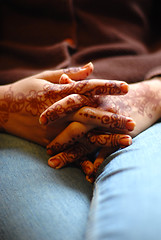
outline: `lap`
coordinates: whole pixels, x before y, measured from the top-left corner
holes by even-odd
[[[161,184],[161,159],[160,155],[161,129],[161,124],[159,123],[140,134],[134,139],[132,145],[113,154],[105,160],[100,169],[95,185],[94,195],[90,212],[87,233],[87,240],[101,240],[106,239],[113,240],[139,240],[143,239],[150,240],[150,239],[159,240],[161,236],[161,230],[160,226],[161,218],[161,192],[160,188]]]
[[[48,157],[44,148],[40,146],[10,135],[4,134],[0,134],[0,163],[1,167],[0,182],[0,239],[5,240],[28,240],[61,239],[65,240],[66,239],[80,240],[84,239],[84,235],[92,192],[92,186],[87,183],[82,173],[79,169],[70,167],[59,170],[54,170],[47,165],[47,161]]]

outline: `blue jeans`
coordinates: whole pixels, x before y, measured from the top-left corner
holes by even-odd
[[[0,167],[1,171],[0,176],[0,240],[73,240],[81,240],[85,238],[85,232],[87,220],[92,193],[92,185],[86,181],[81,170],[74,168],[66,168],[59,170],[54,170],[47,165],[47,160],[49,156],[47,156],[45,148],[13,136],[11,136],[4,134],[0,134]]]
[[[87,240],[160,240],[161,238],[161,156],[160,152],[161,148],[161,123],[159,123],[140,134],[133,140],[133,144],[129,147],[121,150],[113,154],[105,160],[101,167],[95,184],[94,195],[92,201],[87,230]]]
[[[159,123],[140,134],[133,140],[133,144],[129,147],[118,151],[107,158],[101,166],[94,187],[85,181],[82,171],[73,167],[69,167],[58,170],[51,169],[47,164],[48,157],[44,148],[24,140],[5,134],[0,134],[0,162],[1,166],[0,183],[0,240],[63,240],[67,239],[74,240],[102,240],[106,239],[115,240],[161,240],[161,167],[160,146],[161,138],[160,134],[161,128],[161,124]]]

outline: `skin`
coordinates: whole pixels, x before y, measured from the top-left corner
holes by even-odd
[[[61,76],[64,72],[68,72],[69,76],[73,78],[76,81],[81,80],[87,77],[93,70],[93,66],[91,63],[81,68],[75,68],[65,69],[54,71],[46,71],[31,77],[26,78],[18,81],[12,84],[0,86],[0,127],[1,131],[4,131],[35,142],[41,145],[46,146],[62,129],[68,125],[65,119],[62,120],[59,125],[55,129],[55,124],[48,126],[44,126],[40,125],[39,120],[40,115],[44,110],[50,106],[55,102],[59,100],[68,94],[67,92],[66,85],[59,85],[59,80]],[[73,91],[77,88],[72,87]],[[74,84],[78,84],[75,81]]]
[[[114,151],[119,147],[126,147],[132,143],[131,138],[147,128],[160,118],[160,79],[155,79],[131,85],[128,95],[128,86],[124,82],[101,80],[95,80],[76,82],[85,78],[92,72],[93,68],[92,63],[82,68],[78,68],[64,69],[56,71],[48,71],[16,82],[16,83],[0,87],[0,118],[1,130],[27,139],[47,147],[48,153],[52,155],[48,162],[51,167],[60,168],[69,163],[77,161],[87,176],[89,181],[94,178],[96,172],[104,157]],[[88,159],[86,155],[96,150],[97,147],[102,149],[93,165]],[[134,129],[136,121],[136,127],[134,131]]]
[[[37,143],[43,146],[49,145],[51,141],[65,129],[71,122],[75,122],[77,117],[72,113],[83,106],[96,106],[94,94],[125,94],[128,90],[128,85],[124,82],[101,80],[88,80],[78,81],[88,77],[93,70],[93,66],[91,63],[81,68],[76,68],[64,69],[56,71],[47,71],[25,79],[20,80],[12,84],[6,85],[0,87],[0,122],[1,130]],[[68,81],[68,84],[60,78],[65,73],[66,77],[67,75],[76,81]],[[72,132],[67,138],[73,142]],[[81,119],[82,123],[86,122],[83,116]],[[53,110],[54,105],[55,114],[52,113],[50,106]],[[129,118],[124,118],[124,122],[129,121]],[[39,118],[44,111],[46,115],[42,115],[40,119]],[[78,104],[73,103],[73,98]],[[92,127],[98,123],[93,123]],[[109,125],[105,126],[110,129]]]
[[[129,84],[129,91],[126,95],[118,96],[98,96],[97,101],[97,106],[94,111],[92,107],[83,107],[83,114],[81,109],[73,115],[78,116],[80,113],[87,119],[86,123],[81,126],[79,122],[74,123],[79,125],[79,132],[86,132],[86,128],[89,133],[85,135],[85,137],[80,138],[78,143],[74,146],[68,147],[78,140],[73,134],[74,138],[73,142],[65,142],[65,146],[64,143],[65,139],[60,135],[55,139],[52,142],[48,147],[48,151],[52,149],[60,152],[55,155],[51,152],[54,156],[51,157],[48,162],[49,165],[54,168],[60,168],[69,163],[76,161],[90,153],[96,149],[95,145],[102,148],[92,167],[88,162],[88,167],[91,166],[91,173],[93,168],[93,173],[86,178],[90,181],[94,180],[94,177],[100,165],[103,161],[105,157],[118,149],[118,146],[125,147],[131,144],[131,140],[130,135],[132,138],[149,127],[158,120],[161,116],[161,82],[159,78],[155,78],[150,80],[141,82],[134,84]],[[116,114],[120,116],[126,116],[131,118],[135,120],[136,125],[135,129],[130,128],[133,131],[126,131],[127,135],[123,135],[124,127],[117,130],[117,125],[119,122],[119,118],[115,117],[117,120],[113,125],[113,121],[110,129],[113,134],[105,134],[105,130],[106,130],[104,124],[100,125],[98,120],[97,125],[97,131],[88,131],[93,128],[91,124],[94,118],[93,117],[91,121],[91,116],[100,116],[100,110],[110,113],[112,117]],[[107,121],[105,121],[105,125],[110,123]],[[67,131],[70,132],[69,125]],[[102,130],[104,131],[103,133],[98,131]],[[121,120],[123,126],[124,121]],[[80,119],[77,116],[77,121]],[[55,148],[56,145],[60,147]],[[65,130],[64,132],[61,134],[65,134]],[[77,127],[75,125],[75,130]],[[86,161],[87,164],[87,158]]]

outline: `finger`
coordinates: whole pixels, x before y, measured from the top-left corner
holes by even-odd
[[[77,93],[87,95],[85,96],[104,95],[122,95],[127,93],[128,91],[128,85],[126,82],[114,80],[96,79],[93,79],[89,80],[85,80],[77,82],[73,81],[71,83],[67,84],[65,84],[57,85],[54,90],[56,94],[60,93],[66,95],[73,94]]]
[[[40,116],[39,120],[40,124],[45,125],[56,120],[66,116],[74,112],[84,106],[91,106],[96,107],[97,105],[96,97],[90,98],[92,97],[87,97],[83,95],[76,94],[72,94],[56,102],[45,110]]]
[[[47,153],[50,155],[55,155],[55,154],[60,152],[68,148],[72,145],[79,140],[84,137],[84,136],[89,130],[93,128],[93,126],[87,125],[81,124],[83,123],[76,122],[72,122],[52,141],[50,143],[46,148],[47,148]],[[89,141],[88,144],[90,144]]]
[[[123,134],[101,134],[97,135],[93,132],[91,130],[86,136],[88,140],[91,144],[93,144],[98,147],[111,147],[109,148],[118,147],[123,147],[123,148],[128,146],[132,144],[132,140],[131,136]]]
[[[93,69],[94,68],[92,63],[91,62],[86,65],[82,67],[74,67],[65,69],[55,70],[52,71],[52,70],[45,71],[41,73],[34,76],[35,78],[42,79],[49,81],[53,83],[59,83],[59,78],[60,80],[61,75],[65,73],[67,75],[72,79],[75,80],[81,80],[85,79],[92,73]]]
[[[70,120],[81,122],[85,124],[93,125],[96,127],[102,127],[107,129],[108,130],[113,131],[124,130],[133,131],[136,125],[132,118],[123,116],[124,115],[117,115],[117,114],[101,110],[97,108],[89,107],[83,107],[75,113],[71,114]]]
[[[86,157],[82,157],[84,158],[80,160],[82,161],[78,161],[77,164],[82,169],[85,174],[85,175],[89,176],[93,174],[94,170],[94,166],[92,162],[85,156]]]
[[[63,167],[68,164],[72,163],[80,159],[85,156],[90,152],[92,151],[92,148],[87,144],[80,143],[76,143],[76,144],[67,150],[65,150],[62,152],[52,157],[48,160],[48,165],[53,168],[58,169],[62,168]]]
[[[94,183],[95,179],[95,175],[93,174],[89,176],[87,174],[86,176],[86,180],[90,183],[92,183],[90,184]]]
[[[103,162],[107,156],[108,156],[117,150],[119,148],[109,148],[108,147],[100,149],[99,153],[97,157],[94,162],[94,174],[96,175],[97,172],[100,166]]]
[[[74,82],[74,81],[69,78],[68,75],[64,74],[60,77],[59,82],[59,84],[66,84]]]
[[[73,81],[71,83],[67,84],[55,84],[51,87],[50,91],[51,93],[52,91],[53,97],[57,96],[57,100],[59,96],[59,100],[60,99],[71,94],[82,94],[87,96],[102,95],[122,95],[127,93],[128,91],[128,84],[122,81],[114,81],[98,79],[93,79],[91,80],[85,80],[77,82]]]

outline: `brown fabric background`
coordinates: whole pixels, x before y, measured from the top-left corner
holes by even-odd
[[[72,66],[80,66],[92,61],[95,66],[95,71],[91,77],[96,78],[114,79],[123,80],[130,82],[142,81],[151,71],[153,75],[157,66],[157,74],[160,74],[161,58],[161,0],[155,0],[76,0],[11,0],[1,0],[0,9],[0,83],[4,84],[16,81],[24,77],[32,75],[47,69],[57,69]]]

